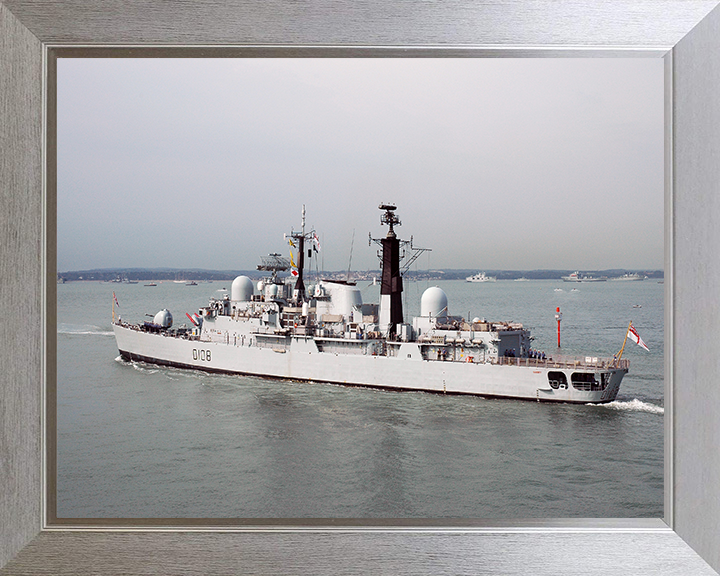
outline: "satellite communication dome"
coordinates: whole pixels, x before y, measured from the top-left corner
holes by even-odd
[[[171,328],[173,320],[171,313],[167,309],[163,309],[154,316],[153,323],[160,326],[164,328]]]
[[[448,301],[446,293],[440,288],[435,286],[426,289],[421,298],[421,316],[425,317],[429,316],[436,317],[446,317],[448,312]]]
[[[238,302],[246,302],[250,301],[254,291],[253,282],[247,276],[241,275],[234,279],[231,286],[231,300]]]

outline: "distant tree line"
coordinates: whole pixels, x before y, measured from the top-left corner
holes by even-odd
[[[140,281],[155,280],[220,281],[233,279],[239,275],[245,275],[253,279],[260,279],[267,274],[256,270],[232,270],[228,271],[164,269],[128,269],[119,268],[115,269],[102,269],[60,272],[57,280],[72,281],[103,281],[108,282],[120,280]],[[530,280],[556,280],[573,272],[576,270],[501,270],[483,269],[485,273],[500,280],[512,280],[525,277]],[[427,271],[408,271],[404,276],[409,279],[435,279],[458,280],[477,273],[478,269],[440,269]],[[583,274],[599,277],[604,276],[611,278],[621,276],[627,273],[640,273],[651,279],[664,279],[664,270],[610,269],[608,270],[582,270]],[[380,270],[369,270],[358,272],[351,272],[351,277],[371,278],[380,275]],[[322,271],[319,276],[330,278],[347,275],[347,271]]]

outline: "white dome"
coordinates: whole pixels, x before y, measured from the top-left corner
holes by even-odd
[[[171,313],[167,309],[163,309],[154,316],[153,323],[160,326],[164,328],[171,328],[173,320]]]
[[[446,293],[440,288],[435,286],[426,289],[421,298],[421,316],[426,317],[430,316],[435,317],[446,317],[448,312],[448,301]]]
[[[237,302],[246,302],[250,301],[254,291],[253,282],[246,276],[242,275],[235,278],[232,283],[231,290],[231,300]]]

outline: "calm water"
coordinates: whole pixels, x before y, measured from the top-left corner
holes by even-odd
[[[208,374],[120,362],[111,327],[112,290],[116,291],[123,319],[134,322],[167,306],[178,324],[230,282],[203,283],[193,287],[167,282],[152,287],[81,282],[58,286],[58,517],[154,517],[281,518],[304,517],[397,518],[662,517],[663,504],[663,286],[654,280],[573,285],[557,281],[501,282],[474,284],[457,281],[434,282],[448,293],[450,314],[521,322],[534,331],[536,349],[556,351],[555,306],[561,306],[563,353],[610,356],[619,350],[630,319],[650,348],[650,353],[629,342],[624,355],[632,361],[616,402],[602,406],[582,406],[378,390]],[[406,310],[416,314],[426,282],[406,283]],[[364,301],[377,301],[378,286],[363,289]]]

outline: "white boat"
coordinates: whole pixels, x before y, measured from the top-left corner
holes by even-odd
[[[318,279],[307,289],[304,282],[305,247],[316,235],[305,232],[304,213],[302,231],[290,234],[297,251],[297,268],[276,253],[264,258],[258,269],[271,274],[256,284],[246,276],[235,277],[229,294],[213,299],[192,316],[186,313],[192,324],[173,327],[173,316],[166,308],[157,313],[151,322],[129,323],[113,318],[113,327],[120,355],[126,360],[214,372],[383,388],[579,403],[602,403],[614,400],[629,366],[626,359],[599,358],[595,355],[568,358],[531,349],[531,332],[518,323],[465,318],[450,315],[448,297],[439,286],[427,288],[420,299],[420,315],[405,323],[402,308],[402,274],[422,250],[396,237],[394,227],[400,224],[393,205],[381,205],[383,223],[389,225],[387,236],[373,240],[382,247],[382,272],[379,303],[363,303],[361,290],[351,281]],[[282,280],[277,273],[290,269],[297,275]],[[400,253],[413,254],[401,269]]]
[[[566,282],[581,282],[582,280],[579,272],[577,271],[572,273],[567,276],[562,276],[562,280]]]
[[[484,272],[480,272],[472,276],[466,277],[466,282],[494,282],[498,279],[495,277],[486,276]]]
[[[642,281],[646,279],[646,276],[642,275],[638,273],[625,273],[623,276],[611,278],[608,280],[615,281]]]
[[[566,282],[602,282],[607,281],[607,277],[603,276],[599,277],[594,277],[589,275],[585,275],[577,271],[572,273],[567,276],[563,276],[562,280]]]

